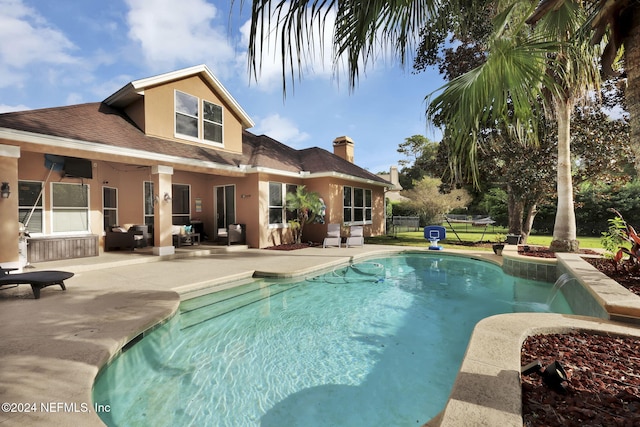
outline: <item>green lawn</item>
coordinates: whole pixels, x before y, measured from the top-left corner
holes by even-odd
[[[507,233],[505,228],[491,226],[487,227],[485,232],[484,227],[475,227],[465,224],[454,224],[455,234],[450,226],[446,226],[447,238],[438,244],[446,248],[464,248],[459,241],[470,243],[482,241],[482,242],[491,243],[495,242],[496,234],[499,233],[504,237]],[[430,244],[424,237],[422,229],[419,231],[407,231],[399,232],[394,236],[381,236],[368,238],[366,243],[406,246],[428,247]],[[579,236],[580,248],[602,248],[600,241],[600,237],[586,236]],[[534,245],[549,246],[553,236],[547,235],[530,235],[527,244]],[[479,247],[479,249],[491,250],[490,246],[486,248]]]

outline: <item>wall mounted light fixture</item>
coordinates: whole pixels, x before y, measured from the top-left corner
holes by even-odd
[[[10,192],[10,186],[8,182],[2,182],[2,183],[0,187],[0,197],[3,198],[9,198]]]
[[[165,192],[164,195],[164,201],[167,202],[171,201],[172,199],[171,195],[167,192]]]

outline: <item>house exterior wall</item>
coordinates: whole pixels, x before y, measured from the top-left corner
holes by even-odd
[[[372,219],[371,224],[364,224],[365,236],[378,235],[384,233],[384,188],[379,186],[363,184],[343,179],[332,177],[309,178],[305,179],[268,174],[260,174],[258,183],[259,193],[259,202],[256,207],[252,199],[240,199],[240,204],[247,203],[250,212],[255,214],[250,216],[253,221],[247,221],[249,225],[247,229],[248,242],[251,247],[266,247],[289,243],[293,242],[293,236],[287,225],[277,226],[269,225],[269,182],[277,182],[296,185],[304,185],[308,191],[317,192],[323,199],[326,205],[325,224],[314,223],[305,225],[303,235],[303,241],[322,242],[326,234],[328,223],[338,223],[344,226],[343,235],[348,235],[348,225],[344,225],[343,208],[343,189],[344,185],[372,190]],[[253,229],[255,223],[258,227],[257,232]]]
[[[146,131],[145,116],[145,107],[144,96],[137,101],[126,107],[124,110],[128,117],[144,132]]]
[[[96,195],[100,200],[100,212],[104,203],[103,194],[104,187],[117,188],[118,225],[123,226],[126,224],[144,224],[144,181],[152,181],[151,172],[151,167],[138,167],[107,162],[98,162],[96,178],[96,186],[99,187],[99,191]],[[100,215],[100,220],[97,225],[92,231],[96,234],[102,235],[102,215]]]
[[[287,224],[279,225],[269,225],[269,182],[275,182],[293,185],[303,185],[304,183],[300,178],[283,176],[274,174],[260,173],[258,177],[259,181],[258,185],[259,189],[258,221],[259,227],[259,247],[264,247],[275,246],[288,243],[292,243],[294,239],[292,232]]]
[[[355,187],[372,190],[372,219],[371,224],[364,224],[364,232],[365,236],[373,236],[383,234],[384,230],[384,187],[365,184],[343,179],[339,179],[332,177],[324,177],[320,178],[304,180],[308,190],[318,192],[325,202],[326,207],[325,224],[310,224],[305,227],[304,239],[316,242],[322,242],[326,234],[327,228],[326,224],[333,223],[338,223],[343,225],[342,235],[348,235],[348,225],[344,225],[343,200],[343,192],[344,186]]]
[[[15,146],[10,146],[0,145],[0,171],[2,171],[0,178],[0,182],[7,182],[10,187],[11,193],[8,198],[0,198],[0,262],[4,268],[17,268],[19,255],[18,250],[18,164],[21,154],[19,148]]]
[[[381,234],[384,230],[384,191],[383,187],[332,177],[304,178],[263,173],[250,173],[245,176],[224,176],[174,169],[169,183],[190,185],[190,219],[202,221],[205,233],[212,239],[215,234],[216,223],[215,212],[215,186],[233,185],[235,189],[235,222],[245,224],[247,233],[247,244],[251,247],[263,248],[292,242],[294,237],[287,225],[274,226],[269,224],[269,181],[297,185],[305,185],[308,190],[318,192],[326,204],[325,224],[306,224],[303,237],[304,241],[322,242],[326,234],[326,223],[343,223],[343,189],[345,185],[372,190],[372,223],[365,225],[365,236]],[[83,179],[63,177],[61,172],[53,171],[44,189],[43,195],[44,217],[43,231],[45,236],[56,235],[52,230],[51,203],[51,182],[83,183],[88,185],[90,214],[89,233],[98,235],[102,245],[104,239],[103,220],[103,187],[117,188],[118,204],[118,225],[125,226],[145,223],[144,210],[144,181],[154,182],[152,167],[98,160],[92,160],[93,170],[93,179]],[[44,181],[48,174],[43,153],[24,151],[17,161],[20,180]],[[164,208],[163,192],[159,192],[155,188],[154,193],[160,197],[156,205],[156,215],[159,208]],[[168,236],[154,244],[168,245]],[[79,154],[61,151],[56,155]],[[160,233],[159,238],[168,231],[153,230]],[[348,235],[348,227],[344,227],[343,234]],[[15,193],[17,203],[17,181]]]
[[[85,179],[66,177],[59,171],[49,171],[45,166],[44,154],[25,151],[19,163],[19,180],[45,182],[42,198],[43,208],[43,235],[52,234],[51,201],[52,182],[75,183],[85,183],[88,187],[90,216],[89,232],[101,236],[103,235],[103,187],[117,188],[118,202],[118,225],[129,224],[144,224],[144,181],[151,181],[150,167],[143,167],[93,160],[93,179]],[[55,154],[60,155],[67,155],[63,151]]]
[[[223,149],[227,151],[242,153],[242,125],[238,118],[221,98],[216,95],[201,77],[195,76],[145,90],[145,130],[147,135],[178,141],[189,144],[199,144],[195,142],[175,137],[175,89],[200,98],[200,104],[203,99],[223,107]]]

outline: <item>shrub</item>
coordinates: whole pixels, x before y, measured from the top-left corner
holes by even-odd
[[[626,222],[621,214],[615,209],[611,208],[610,211],[616,214],[616,217],[609,219],[609,227],[607,231],[602,233],[601,242],[604,248],[608,251],[608,255],[613,261],[617,267],[626,253],[630,257],[625,261],[630,270],[638,270],[640,267],[640,238],[633,227]]]

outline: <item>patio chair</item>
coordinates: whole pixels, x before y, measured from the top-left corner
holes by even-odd
[[[364,246],[363,226],[352,226],[350,229],[350,236],[346,240],[346,247],[355,246]]]
[[[323,244],[323,248],[330,246],[334,246],[341,247],[341,238],[340,233],[341,229],[340,224],[334,223],[329,223],[327,230],[327,235],[324,239]]]
[[[124,227],[115,226],[105,231],[105,240],[104,251],[110,251],[117,248],[120,249],[127,249],[132,251],[136,248],[142,248],[147,246],[149,236],[146,225],[134,225],[128,228]]]
[[[51,270],[38,271],[25,273],[9,273],[16,269],[4,269],[0,267],[0,286],[27,284],[31,285],[35,300],[40,298],[40,290],[43,288],[54,285],[59,285],[63,290],[67,290],[64,284],[64,280],[65,280],[74,276],[74,273],[70,272]]]

